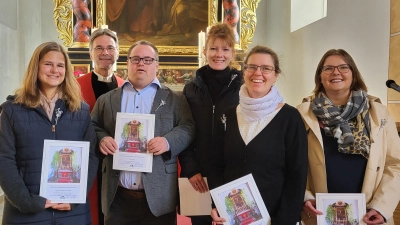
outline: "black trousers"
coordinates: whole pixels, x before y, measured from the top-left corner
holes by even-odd
[[[110,209],[108,213],[105,217],[105,225],[170,225],[176,225],[176,211],[156,217],[150,210],[146,197],[143,197],[126,194],[118,187],[116,195],[111,205]]]

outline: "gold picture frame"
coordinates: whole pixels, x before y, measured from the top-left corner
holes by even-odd
[[[73,1],[76,5],[76,0],[53,0],[54,8],[53,17],[59,34],[59,38],[63,41],[64,46],[69,47],[88,48],[88,42],[80,42],[74,41],[73,31],[74,29],[76,19],[73,10]],[[260,0],[238,0],[240,9],[240,23],[239,21],[240,39],[236,49],[238,49],[246,51],[254,35],[257,23],[256,12]],[[85,17],[91,19],[92,23],[91,27],[101,27],[101,25],[106,25],[106,0],[86,0],[90,8],[90,14]],[[162,45],[157,45],[160,55],[198,55],[198,45],[188,46],[170,46],[160,44]],[[218,9],[221,9],[223,0],[208,0],[208,26],[218,23]],[[126,54],[130,45],[120,45],[120,54]],[[196,39],[198,38],[192,35],[191,39]]]

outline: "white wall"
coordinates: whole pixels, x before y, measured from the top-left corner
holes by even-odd
[[[2,5],[0,9],[0,13],[5,14],[6,17],[15,18],[17,21],[17,29],[12,29],[0,22],[0,47],[1,51],[0,56],[0,104],[5,101],[7,96],[14,93],[15,89],[19,87],[22,81],[23,75],[35,48],[41,43],[47,41],[55,41],[59,43],[63,43],[57,38],[58,34],[54,23],[53,14],[53,1],[47,0],[17,0],[17,15],[15,15],[14,6]]]
[[[259,44],[267,45],[276,51],[280,57],[283,73],[276,85],[284,97],[286,102],[294,106],[300,103],[302,98],[310,94],[314,87],[314,73],[320,59],[325,52],[332,48],[341,48],[346,50],[354,59],[369,89],[369,94],[379,97],[385,105],[387,98],[387,90],[385,83],[388,77],[389,42],[390,32],[390,0],[328,0],[328,8],[327,17],[320,20],[290,34],[290,0],[261,0],[257,12],[258,24],[252,46]]]
[[[284,97],[286,102],[292,105],[296,105],[300,103],[303,97],[309,95],[314,87],[314,75],[317,64],[324,53],[330,48],[343,48],[352,55],[360,70],[367,84],[370,94],[380,97],[384,104],[387,99],[387,90],[384,84],[388,77],[388,73],[390,10],[390,0],[328,0],[328,13],[327,17],[290,34],[290,0],[261,0],[257,12],[258,24],[252,46],[259,44],[267,45],[276,51],[281,59],[283,73],[276,84]],[[18,24],[17,31],[0,24],[0,47],[1,51],[0,58],[0,102],[4,101],[6,96],[12,93],[19,86],[25,69],[33,51],[41,43],[47,41],[56,41],[60,44],[53,17],[53,2],[49,0],[18,0]]]

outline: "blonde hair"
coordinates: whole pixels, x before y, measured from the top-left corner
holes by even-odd
[[[207,34],[205,49],[207,49],[211,42],[212,44],[216,39],[220,39],[226,43],[232,50],[233,54],[235,54],[235,37],[234,33],[232,29],[229,25],[223,23],[219,23],[211,27]]]
[[[38,46],[35,50],[31,58],[27,68],[25,72],[22,85],[15,92],[16,97],[15,102],[17,104],[22,104],[30,108],[36,108],[40,106],[40,82],[38,79],[38,73],[40,60],[45,56],[48,52],[53,51],[59,52],[63,54],[65,61],[65,78],[63,82],[58,86],[62,92],[62,99],[66,101],[67,106],[70,111],[75,111],[80,110],[82,97],[80,87],[73,74],[72,66],[70,60],[66,51],[62,46],[55,42],[45,42]]]

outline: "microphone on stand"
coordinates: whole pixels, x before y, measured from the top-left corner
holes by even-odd
[[[387,80],[386,82],[386,86],[389,88],[391,88],[398,92],[400,92],[400,86],[396,84],[397,83],[393,80]]]

